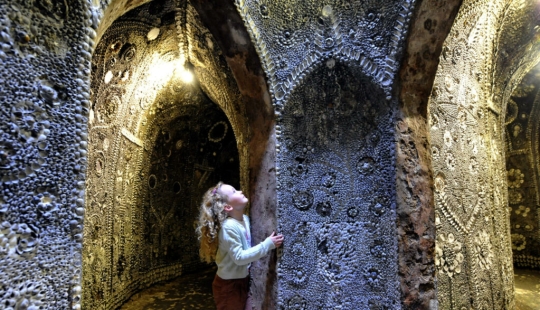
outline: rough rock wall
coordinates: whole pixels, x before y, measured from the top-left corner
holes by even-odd
[[[443,44],[451,28],[462,0],[452,1],[421,1],[416,5],[409,30],[402,63],[399,74],[399,108],[396,125],[396,164],[397,176],[396,181],[399,259],[399,271],[402,302],[405,309],[420,309],[435,308],[437,303],[435,264],[435,215],[433,195],[433,180],[431,160],[431,151],[428,138],[427,107]]]
[[[0,104],[1,108],[0,121],[0,207],[1,212],[0,265],[0,296],[2,308],[28,308],[32,306],[57,309],[77,308],[80,297],[82,230],[84,210],[84,187],[86,163],[88,98],[90,58],[89,47],[91,40],[87,33],[85,14],[89,8],[85,1],[11,1],[0,1]]]
[[[218,47],[211,34],[201,24],[195,11],[184,2],[168,2],[154,1],[128,12],[113,23],[103,35],[94,52],[92,63],[92,105],[90,110],[89,151],[89,172],[87,181],[86,212],[83,266],[84,272],[84,308],[101,309],[115,308],[137,291],[157,282],[203,267],[198,258],[198,246],[193,227],[202,194],[206,189],[221,179],[238,187],[244,178],[240,177],[241,166],[245,176],[247,172],[245,139],[247,132],[243,110],[239,105],[239,93]],[[180,62],[182,58],[188,60],[197,79],[191,84],[182,81]],[[239,157],[237,140],[244,155]]]
[[[513,258],[515,265],[519,267],[525,267],[540,268],[540,242],[538,204],[539,206],[539,147],[539,133],[540,105],[539,98],[540,82],[539,67],[535,66],[525,77],[513,93],[507,105],[505,120],[506,162],[507,174],[508,198],[510,217]]]
[[[392,87],[400,55],[402,38],[407,28],[413,2],[386,3],[364,2],[275,2],[236,1],[237,6],[255,44],[267,76],[277,118],[276,135],[278,195],[278,228],[288,237],[278,265],[277,284],[266,295],[277,296],[264,304],[267,308],[328,307],[331,303],[346,308],[358,303],[365,306],[400,308],[397,271],[395,216],[395,173],[393,120],[396,104],[393,98]],[[297,257],[306,262],[296,274],[292,272],[298,265]],[[262,301],[256,301],[253,308],[262,308]],[[373,236],[381,229],[380,239]],[[358,281],[348,287],[354,277]],[[360,125],[359,118],[367,122]]]

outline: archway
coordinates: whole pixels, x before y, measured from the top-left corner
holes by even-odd
[[[239,170],[239,156],[231,126],[224,113],[207,98],[201,98],[198,103],[190,104],[178,102],[174,106],[155,114],[152,120],[147,123],[149,140],[155,142],[143,156],[140,174],[142,181],[138,190],[138,203],[142,206],[140,210],[141,258],[141,270],[151,270],[165,265],[181,263],[182,273],[195,271],[208,266],[201,263],[198,254],[198,242],[194,233],[194,223],[198,216],[200,198],[207,189],[219,181],[224,180],[238,188],[240,184]],[[200,91],[196,96],[206,97]],[[160,99],[166,97],[161,94]]]
[[[85,231],[83,242],[83,306],[94,309],[116,308],[136,292],[157,282],[167,280],[208,266],[199,262],[196,238],[193,223],[197,216],[199,200],[204,190],[222,178],[237,187],[248,182],[246,140],[248,136],[245,113],[240,94],[215,39],[201,23],[195,10],[185,3],[154,1],[134,9],[118,18],[104,33],[93,54],[88,151],[89,168],[87,177]],[[189,83],[182,80],[185,69],[191,69],[196,79]],[[180,59],[187,60],[188,67],[182,67]]]

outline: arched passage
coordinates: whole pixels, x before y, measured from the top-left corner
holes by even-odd
[[[508,103],[505,122],[506,162],[508,185],[508,197],[510,224],[512,236],[513,259],[516,266],[539,268],[540,264],[536,261],[540,258],[538,251],[538,226],[537,211],[539,190],[538,185],[538,127],[539,123],[538,80],[538,67],[534,67],[525,77],[513,93]]]
[[[89,165],[87,182],[85,227],[83,254],[83,306],[95,309],[115,308],[137,291],[157,282],[195,271],[206,266],[199,262],[193,223],[198,213],[199,200],[204,190],[221,179],[236,186],[248,184],[249,160],[247,148],[249,133],[243,100],[217,42],[200,21],[197,12],[185,3],[154,1],[139,7],[123,15],[105,31],[93,54],[88,153]],[[182,81],[178,62],[183,57],[188,61],[196,78],[192,84]]]
[[[195,235],[194,224],[198,217],[200,198],[207,189],[222,179],[236,187],[240,185],[240,172],[238,151],[230,123],[222,111],[199,91],[199,101],[187,104],[181,100],[171,107],[155,114],[147,123],[149,140],[154,142],[143,156],[140,174],[142,181],[138,193],[140,209],[138,216],[140,239],[140,270],[151,270],[172,264],[179,265],[183,274],[200,270],[209,266],[200,262],[198,251],[198,241]],[[161,99],[167,95],[161,94]]]

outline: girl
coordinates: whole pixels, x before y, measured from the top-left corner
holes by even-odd
[[[249,217],[243,214],[248,201],[241,191],[236,191],[233,186],[219,182],[216,186],[211,188],[204,194],[201,206],[197,232],[200,243],[200,253],[201,260],[210,263],[215,261],[218,267],[217,273],[212,285],[214,299],[218,310],[244,310],[247,301],[249,278],[249,269],[250,263],[264,256],[271,250],[282,245],[283,236],[273,233],[257,246],[251,247],[251,238]]]

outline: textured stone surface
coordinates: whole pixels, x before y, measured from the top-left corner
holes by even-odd
[[[540,271],[536,270],[524,269],[515,269],[514,281],[515,283],[516,306],[515,310],[532,310],[538,307],[538,301],[540,298]]]
[[[427,107],[444,40],[446,39],[461,3],[460,1],[421,1],[416,5],[409,30],[402,64],[399,74],[399,82],[401,86],[399,92],[399,108],[396,124],[396,167],[397,215],[399,273],[403,309],[428,309],[436,299],[436,278],[434,265],[435,251],[435,218],[433,194],[433,180],[427,121]]]
[[[514,69],[497,65],[501,57],[506,59],[508,64],[519,63],[518,58],[504,58],[504,48],[512,45],[506,40],[514,27],[532,22],[527,10],[532,2],[507,3],[503,1],[466,1],[461,7],[453,27],[444,45],[429,104],[429,120],[435,192],[436,223],[437,227],[436,256],[438,295],[439,306],[444,309],[454,307],[508,309],[514,307],[509,215],[507,205],[507,175],[505,165],[502,112],[505,107],[499,94],[505,92],[505,88],[517,76]],[[525,32],[511,40],[518,46],[526,46],[532,42],[530,34]],[[510,21],[509,16],[520,17]],[[524,55],[517,53],[509,56]]]
[[[195,310],[199,309],[204,310],[208,310],[215,309],[215,306],[212,294],[211,284],[214,278],[216,270],[214,267],[210,269],[200,272],[179,277],[166,283],[159,283],[143,291],[136,294],[119,309],[122,310],[138,310],[142,309],[149,310],[164,310],[168,309],[172,310],[185,309]]]
[[[27,308],[34,306],[56,309],[80,308],[81,295],[91,308],[113,309],[138,289],[183,273],[186,268],[198,268],[193,253],[183,256],[175,246],[189,247],[192,235],[181,241],[177,231],[168,230],[171,223],[187,230],[195,210],[174,209],[170,206],[194,205],[201,189],[224,175],[250,193],[254,242],[260,241],[277,228],[288,236],[284,249],[254,264],[251,297],[253,308],[295,308],[359,303],[372,308],[424,308],[438,303],[440,308],[511,308],[513,291],[507,187],[504,135],[507,102],[522,78],[539,59],[537,34],[538,8],[534,1],[393,1],[286,1],[193,1],[192,5],[182,1],[0,1],[1,79],[0,151],[1,207],[2,307]],[[198,81],[193,90],[178,82],[171,64],[187,59]],[[235,142],[238,155],[221,173],[215,168],[232,155]],[[290,256],[295,253],[310,262],[299,266]],[[178,188],[190,192],[182,202],[176,200]],[[435,289],[434,268],[438,270]]]

